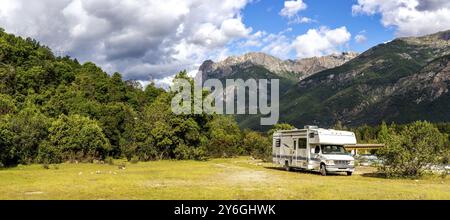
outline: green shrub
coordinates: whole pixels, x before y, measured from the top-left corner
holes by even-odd
[[[44,163],[43,165],[42,163],[42,167],[45,169],[50,169],[50,167],[48,163]]]
[[[112,157],[106,157],[105,159],[105,163],[109,164],[110,165],[114,165],[114,158]]]
[[[393,129],[388,129],[386,125],[382,125],[380,133],[379,140],[386,145],[385,147],[380,149],[377,153],[383,161],[383,165],[379,167],[379,171],[388,177],[418,177],[422,175],[428,166],[440,163],[445,156],[446,151],[445,146],[448,138],[447,135],[443,134],[434,126],[431,123],[419,121],[405,126],[398,132]]]
[[[125,157],[129,160],[134,156],[138,157],[140,161],[147,161],[154,160],[158,159],[159,155],[157,150],[152,144],[145,142],[137,142],[135,143],[131,143],[127,146],[122,148],[122,151]]]
[[[6,121],[0,119],[0,163],[1,165],[6,167],[17,164],[18,160],[14,159],[14,151],[13,138],[14,134],[8,129],[8,125],[4,122]]]
[[[208,140],[205,144],[205,148],[209,156],[214,157],[230,157],[238,155],[244,153],[242,148],[240,150],[242,137],[241,131],[235,120],[233,118],[226,116],[222,116],[218,115],[206,125],[209,130],[207,136]]]
[[[63,158],[62,154],[61,149],[55,146],[54,146],[47,141],[45,141],[40,145],[38,154],[37,161],[41,163],[59,163],[63,162]]]
[[[203,147],[190,147],[183,144],[181,144],[174,150],[175,158],[179,160],[206,160],[207,157],[205,151]]]
[[[9,148],[9,158],[6,164],[9,166],[20,164],[29,164],[35,162],[39,149],[39,145],[48,137],[48,130],[51,121],[36,108],[36,106],[29,104],[17,114],[4,116],[0,123],[1,123],[0,129],[2,130],[0,136],[4,136],[0,142],[6,142],[4,135],[8,134],[8,138],[9,146],[4,146],[5,148]]]
[[[14,99],[10,96],[5,94],[1,94],[0,92],[0,115],[9,114],[9,113],[13,113],[16,111],[16,107],[14,101]]]
[[[251,156],[257,159],[260,159],[264,161],[271,161],[272,159],[272,149],[271,142],[268,138],[257,132],[251,131],[246,131],[244,135],[243,145],[247,153],[248,152],[249,152]]]
[[[203,147],[196,147],[198,148],[194,148],[193,151],[192,157],[191,159],[200,161],[204,161],[208,159],[206,151],[207,150]]]
[[[111,147],[107,138],[106,138],[97,122],[86,117],[75,115],[68,116],[62,115],[59,119],[53,122],[49,130],[49,141],[45,143],[42,157],[46,157],[50,160],[79,160],[85,162],[91,162],[95,159],[100,159],[104,158]]]
[[[139,157],[137,156],[133,156],[130,161],[130,163],[135,164],[137,164],[139,161]]]

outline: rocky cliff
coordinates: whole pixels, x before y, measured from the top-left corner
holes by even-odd
[[[297,81],[299,81],[313,74],[321,71],[339,66],[356,57],[358,54],[353,52],[343,53],[320,57],[316,57],[294,60],[283,60],[267,54],[258,52],[250,53],[240,56],[231,56],[222,61],[216,63],[210,60],[204,62],[199,69],[198,77],[202,77],[203,80],[214,78],[222,79],[225,78],[232,78],[243,69],[247,69],[255,66],[259,66],[264,68],[278,76]]]

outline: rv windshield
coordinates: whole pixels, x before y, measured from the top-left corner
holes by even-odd
[[[322,145],[322,153],[325,154],[348,154],[343,146],[339,145]]]

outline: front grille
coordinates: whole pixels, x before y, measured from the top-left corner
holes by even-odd
[[[336,160],[335,163],[337,165],[349,165],[350,161],[340,160]]]

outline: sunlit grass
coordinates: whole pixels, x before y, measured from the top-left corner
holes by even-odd
[[[450,199],[450,182],[448,178],[428,177],[420,180],[400,179],[393,180],[355,175],[350,177],[341,175],[323,177],[315,173],[289,172],[276,169],[269,163],[263,163],[244,157],[231,159],[216,159],[204,162],[194,161],[160,161],[134,164],[126,163],[126,169],[119,169],[117,165],[98,164],[63,164],[44,169],[41,165],[21,166],[14,168],[0,170],[0,199]],[[125,163],[116,160],[116,164]]]

